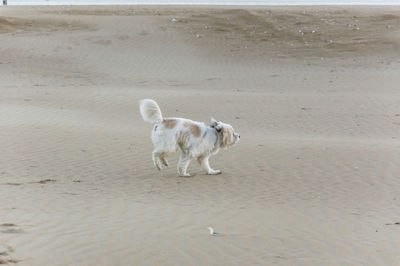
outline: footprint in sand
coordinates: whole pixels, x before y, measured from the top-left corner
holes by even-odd
[[[17,260],[11,257],[11,256],[14,251],[14,250],[12,247],[0,244],[0,264],[4,264],[17,263],[20,261],[18,260]]]
[[[43,184],[56,182],[56,180],[52,179],[43,179],[45,180],[41,180],[36,182],[29,182],[32,184]]]
[[[24,230],[17,225],[12,223],[2,223],[4,224],[0,224],[0,231],[1,233],[12,234],[24,233]]]

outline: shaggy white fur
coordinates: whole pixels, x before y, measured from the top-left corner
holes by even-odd
[[[158,105],[154,100],[148,99],[144,99],[140,101],[140,110],[143,120],[154,124],[151,138],[154,145],[154,149],[152,154],[153,162],[157,169],[161,170],[163,166],[168,166],[167,155],[178,150],[180,151],[180,156],[178,164],[178,174],[181,176],[191,176],[186,170],[193,159],[197,159],[204,170],[209,174],[215,175],[221,173],[221,171],[212,169],[209,164],[209,157],[217,153],[222,148],[227,148],[237,143],[241,137],[236,133],[231,125],[211,119],[211,125],[205,125],[204,123],[182,118],[163,118],[161,111]]]

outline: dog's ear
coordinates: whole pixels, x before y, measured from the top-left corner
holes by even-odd
[[[234,144],[234,135],[233,137],[234,132],[233,129],[225,127],[223,127],[221,133],[221,141],[222,147],[224,147],[226,148]]]
[[[211,120],[210,118],[211,125],[209,125],[213,128],[215,128],[218,133],[221,132],[222,126],[220,123],[213,118],[211,116]]]
[[[218,122],[212,117],[210,119],[210,124],[211,122],[210,126],[213,128],[216,128],[218,126]]]

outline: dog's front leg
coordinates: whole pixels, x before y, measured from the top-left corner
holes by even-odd
[[[209,160],[209,156],[205,156],[203,157],[199,157],[198,160],[202,168],[210,175],[214,175],[221,174],[221,171],[219,170],[215,170],[210,167]]]
[[[192,159],[188,154],[182,153],[181,153],[178,164],[178,174],[181,176],[191,176],[189,175],[191,174],[187,173],[187,169]]]
[[[160,171],[162,170],[161,162],[160,159],[160,155],[161,153],[157,150],[156,149],[152,152],[152,156],[153,162],[156,168]]]

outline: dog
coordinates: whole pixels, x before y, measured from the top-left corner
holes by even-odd
[[[140,101],[140,112],[144,121],[154,124],[151,136],[154,147],[152,154],[152,159],[155,166],[158,170],[162,170],[163,166],[168,166],[167,156],[173,152],[180,151],[180,156],[178,164],[178,172],[179,176],[191,176],[186,170],[192,160],[196,159],[207,174],[214,175],[221,174],[221,170],[215,170],[210,167],[209,161],[209,157],[216,154],[221,149],[225,149],[237,143],[240,139],[240,135],[236,133],[231,125],[216,120],[211,117],[211,125],[207,125],[201,122],[198,122],[183,118],[163,118],[161,111],[158,105],[154,100],[148,99],[144,99]]]

